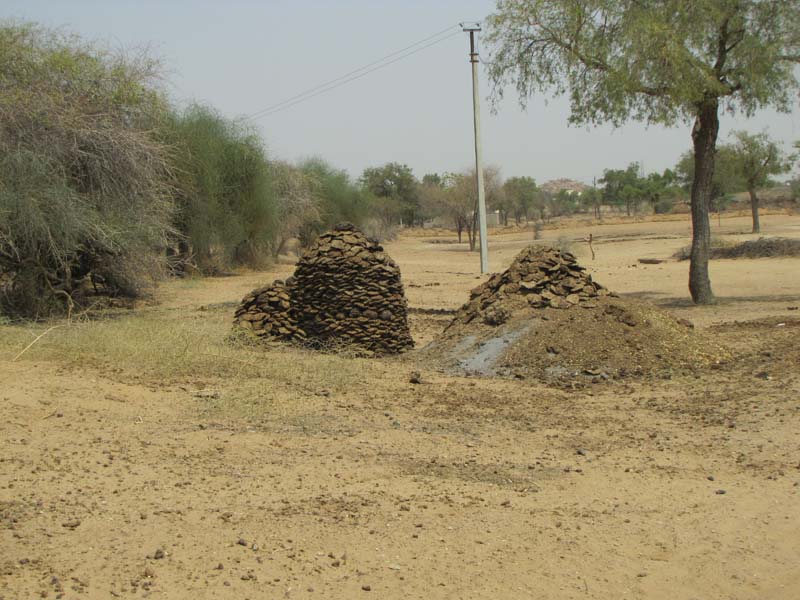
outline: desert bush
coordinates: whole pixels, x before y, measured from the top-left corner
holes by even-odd
[[[370,214],[370,195],[353,182],[345,171],[336,169],[323,160],[318,158],[305,160],[299,167],[302,173],[311,178],[318,198],[318,212],[314,219],[306,221],[299,228],[299,237],[303,246],[307,246],[314,241],[319,234],[339,222],[346,221],[360,226]]]
[[[267,160],[263,144],[255,131],[245,124],[224,117],[210,107],[194,104],[179,112],[172,114],[166,125],[163,136],[173,149],[172,158],[176,166],[177,177],[175,192],[177,208],[176,227],[184,238],[181,250],[203,272],[210,274],[228,269],[237,264],[257,265],[270,255],[278,234],[278,203],[272,184],[274,172]]]
[[[381,242],[391,241],[396,239],[398,234],[399,226],[394,224],[388,223],[381,219],[372,218],[368,218],[363,223],[361,227],[362,231],[369,237]]]
[[[146,293],[161,272],[163,252],[171,233],[172,205],[169,192],[170,168],[165,147],[150,134],[166,112],[166,102],[158,87],[159,65],[145,54],[128,55],[111,52],[86,43],[76,37],[26,24],[0,23],[0,312],[31,317],[43,316],[79,305],[90,283],[109,293],[136,296]]]

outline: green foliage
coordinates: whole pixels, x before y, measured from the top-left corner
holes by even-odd
[[[520,224],[523,219],[526,223],[540,196],[539,190],[533,177],[523,176],[521,177],[510,177],[503,185],[503,189],[516,223]]]
[[[738,167],[735,153],[732,147],[728,145],[721,145],[716,150],[714,173],[712,179],[710,197],[717,209],[724,198],[746,190],[746,183]],[[686,190],[690,189],[695,174],[695,161],[693,153],[690,151],[682,155],[675,168],[679,184]]]
[[[642,2],[634,0],[498,0],[497,11],[488,18],[488,42],[493,49],[489,70],[498,97],[505,85],[515,85],[522,100],[541,90],[570,95],[572,123],[611,122],[618,125],[630,119],[670,125],[695,116],[697,107],[711,98],[723,98],[730,109],[739,108],[747,115],[768,104],[788,111],[798,82],[794,66],[800,59],[800,11],[796,0],[713,0]]]
[[[791,168],[795,156],[787,156],[775,142],[764,132],[757,134],[750,134],[744,131],[733,131],[734,142],[732,146],[735,168],[740,177],[744,180],[748,191],[753,192],[759,188],[767,186],[770,182],[770,176],[787,173]]]
[[[164,249],[171,234],[172,202],[169,194],[170,170],[166,149],[150,134],[166,113],[166,103],[156,84],[159,66],[143,54],[132,58],[87,45],[75,37],[26,24],[0,25],[0,310],[13,314],[36,317],[81,306],[89,289],[98,287],[108,293],[135,296],[145,293],[162,270]]]
[[[556,217],[572,215],[577,211],[580,204],[580,195],[565,189],[561,189],[554,193],[545,195],[548,212],[551,217]]]
[[[679,185],[679,174],[668,168],[662,173],[654,172],[642,177],[639,163],[633,162],[625,170],[606,170],[600,182],[605,184],[602,193],[604,202],[609,205],[624,205],[629,216],[638,211],[639,204],[647,202],[657,214],[667,213],[671,211],[677,198],[682,195]]]
[[[300,239],[303,245],[308,245],[322,232],[339,222],[346,221],[359,225],[363,224],[369,215],[373,200],[370,194],[366,192],[353,182],[345,171],[336,169],[322,159],[315,158],[304,161],[299,167],[301,172],[312,179],[318,202],[318,218],[305,223],[300,229]]]
[[[629,216],[636,211],[636,204],[641,199],[642,193],[641,184],[639,175],[640,169],[639,163],[633,162],[625,169],[606,169],[600,183],[604,184],[603,195],[604,203],[613,206],[625,205]]]
[[[184,236],[197,266],[209,274],[240,263],[257,264],[268,252],[276,238],[277,224],[277,202],[272,187],[271,172],[261,140],[255,132],[243,124],[223,117],[210,107],[193,105],[172,117],[166,135],[175,149],[173,159],[177,167],[178,181],[176,186],[178,211],[177,228]]]
[[[422,221],[419,213],[420,205],[418,182],[412,171],[407,165],[391,162],[379,167],[373,167],[365,169],[360,180],[362,187],[379,201],[378,210],[382,212],[384,218],[402,219],[403,223],[408,226],[412,226]]]

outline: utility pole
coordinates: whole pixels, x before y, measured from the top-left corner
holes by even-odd
[[[480,115],[480,102],[478,88],[478,55],[475,42],[475,33],[481,31],[481,24],[473,23],[460,23],[464,32],[469,32],[470,40],[470,59],[472,71],[473,110],[476,172],[476,181],[480,238],[480,252],[481,274],[489,272],[488,255],[488,240],[484,180],[482,153]]]

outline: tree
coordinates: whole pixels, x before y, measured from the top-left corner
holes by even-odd
[[[432,218],[445,214],[445,202],[444,197],[446,193],[444,178],[438,174],[433,173],[427,174],[423,177],[419,187],[419,195],[420,215],[423,220]]]
[[[790,185],[792,195],[792,199],[796,201],[800,199],[800,176],[796,176],[791,180]],[[796,141],[794,146],[799,152],[800,150],[800,141]],[[794,156],[800,156],[800,152],[799,153]]]
[[[313,228],[318,226],[322,219],[319,194],[319,183],[313,176],[297,167],[281,161],[273,161],[269,164],[272,180],[272,186],[276,201],[278,217],[278,226],[271,254],[275,257],[282,253],[287,241],[294,237],[300,237],[303,229],[309,227]]]
[[[710,211],[721,212],[727,204],[733,201],[733,194],[746,190],[746,185],[737,166],[735,152],[729,144],[717,146],[716,152],[714,173],[712,177],[709,204]],[[675,169],[679,184],[687,191],[691,191],[691,186],[694,179],[695,163],[693,152],[689,151],[682,155]]]
[[[794,69],[800,58],[800,5],[797,0],[595,0],[498,0],[497,11],[488,18],[488,44],[493,48],[489,71],[496,101],[506,85],[515,85],[522,103],[537,90],[569,94],[572,124],[610,122],[617,126],[630,119],[669,125],[693,120],[692,137],[695,168],[691,189],[692,241],[689,288],[694,303],[706,304],[714,301],[708,270],[710,239],[709,208],[720,108],[750,115],[767,104],[786,112],[800,83]]]
[[[744,131],[735,131],[733,135],[735,139],[733,149],[737,171],[745,182],[750,197],[752,217],[752,233],[760,233],[759,202],[756,189],[766,186],[771,175],[777,175],[785,173],[790,170],[793,158],[787,157],[781,149],[766,133],[750,134]]]
[[[626,210],[627,216],[631,216],[636,209],[636,204],[642,195],[639,175],[640,167],[639,163],[635,162],[629,165],[626,169],[606,169],[600,183],[604,184],[603,193],[603,199],[606,204],[613,206],[623,204],[626,206]]]
[[[538,192],[538,188],[535,181],[531,176],[510,177],[503,185],[505,196],[513,213],[516,224],[519,225],[523,219],[527,223],[529,218],[529,214],[536,202]]]
[[[446,216],[450,220],[457,232],[459,244],[462,240],[463,232],[467,233],[470,251],[474,251],[477,246],[478,214],[477,195],[475,179],[475,173],[474,168],[460,173],[447,173],[442,176],[443,190],[441,197],[441,214]],[[487,205],[492,206],[501,201],[502,183],[499,168],[490,165],[484,169],[484,183]]]
[[[353,182],[346,171],[337,169],[320,158],[312,158],[301,163],[299,167],[302,173],[311,178],[315,193],[318,199],[318,219],[306,220],[301,228],[299,237],[302,244],[307,247],[321,233],[338,222],[347,221],[359,225],[363,223],[369,212],[372,199],[371,195]]]
[[[407,165],[391,162],[379,167],[373,167],[365,169],[360,180],[363,187],[377,198],[384,199],[398,208],[400,217],[407,226],[412,226],[419,221],[419,205],[418,182],[411,169]]]
[[[253,129],[245,124],[226,118],[209,106],[194,104],[173,116],[164,134],[165,140],[174,148],[172,158],[177,170],[175,196],[178,209],[176,227],[183,236],[183,251],[191,256],[201,271],[212,274],[242,263],[256,265],[269,255],[278,229],[278,204],[272,187],[274,171],[270,168],[261,139]]]
[[[441,214],[451,221],[457,232],[458,242],[462,242],[463,233],[468,230],[470,244],[472,248],[472,214],[474,203],[469,190],[471,184],[474,188],[474,178],[471,183],[468,175],[461,173],[445,173],[442,178],[444,192],[441,196]]]
[[[678,176],[675,171],[666,168],[663,173],[651,173],[641,180],[640,188],[644,199],[651,204],[654,213],[659,214],[666,213],[670,211],[674,205],[675,200],[682,194],[678,182]]]
[[[599,219],[601,215],[602,194],[598,188],[594,187],[588,187],[581,195],[580,200],[585,210],[592,210],[595,218]]]
[[[558,217],[572,214],[576,211],[579,201],[579,194],[570,191],[566,189],[561,189],[554,194],[547,195],[548,209],[551,217]]]

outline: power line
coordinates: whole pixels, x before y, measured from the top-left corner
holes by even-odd
[[[337,88],[345,84],[361,78],[375,71],[379,70],[460,34],[460,30],[445,36],[440,37],[455,27],[451,26],[439,32],[423,39],[402,49],[393,52],[379,59],[324,83],[320,84],[292,97],[248,115],[247,119],[254,120],[280,112],[302,102]],[[391,61],[387,59],[394,57]]]

